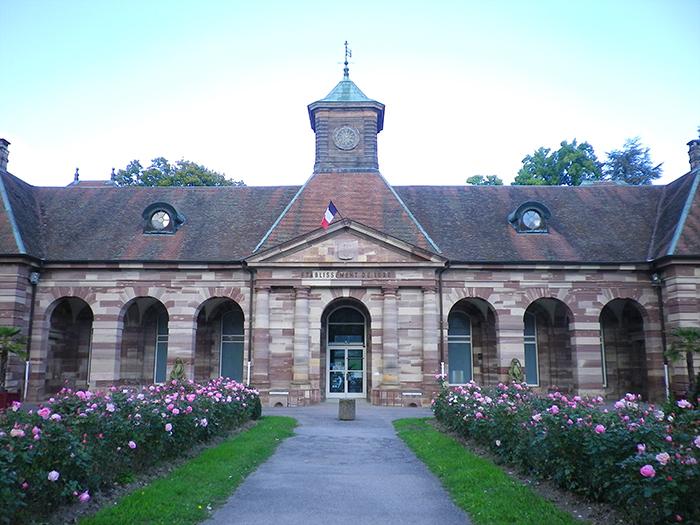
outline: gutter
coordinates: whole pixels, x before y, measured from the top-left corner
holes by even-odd
[[[246,363],[248,372],[247,381],[248,386],[250,383],[250,367],[252,362],[253,348],[253,313],[254,291],[254,287],[256,271],[254,268],[250,268],[246,262],[247,261],[241,261],[242,269],[250,274],[249,287],[249,297],[248,320],[248,353]]]

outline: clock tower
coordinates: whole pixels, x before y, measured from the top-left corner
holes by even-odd
[[[377,134],[383,129],[384,105],[367,97],[349,78],[348,55],[347,50],[343,78],[327,96],[309,105],[308,109],[311,126],[316,135],[316,151],[314,172],[365,172],[378,171],[377,144]]]

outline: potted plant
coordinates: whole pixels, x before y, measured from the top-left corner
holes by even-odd
[[[0,409],[4,409],[14,401],[19,401],[20,397],[19,392],[8,392],[6,388],[6,377],[10,353],[22,358],[26,356],[24,340],[20,335],[20,329],[15,327],[0,326]]]

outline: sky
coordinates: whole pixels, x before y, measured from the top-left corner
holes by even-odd
[[[379,137],[379,163],[382,174],[394,185],[436,184],[461,185],[470,175],[496,175],[511,183],[525,156],[542,146],[556,149],[562,140],[589,141],[602,161],[609,150],[620,149],[627,138],[639,136],[656,164],[663,162],[665,184],[689,171],[686,142],[697,137],[700,124],[700,0],[472,1],[389,1],[315,2],[128,0],[0,0],[0,137],[11,141],[8,171],[34,185],[62,186],[71,182],[77,166],[83,179],[104,179],[136,158],[145,166],[155,157],[192,160],[249,185],[299,185],[312,175],[315,139],[308,120],[307,104],[324,97],[341,79],[345,39],[352,50],[350,77],[367,96],[386,104],[385,126]]]

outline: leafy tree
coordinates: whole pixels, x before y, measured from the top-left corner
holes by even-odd
[[[114,181],[117,186],[245,186],[245,182],[227,179],[224,175],[209,169],[192,161],[182,160],[177,161],[173,164],[163,157],[159,157],[152,160],[151,165],[145,169],[138,160],[131,161],[124,169],[120,169],[114,177]]]
[[[6,391],[6,376],[9,358],[9,354],[14,354],[20,357],[26,357],[24,340],[20,335],[20,329],[15,327],[0,326],[0,392]]]
[[[652,181],[661,177],[662,171],[662,164],[653,166],[649,154],[649,148],[642,145],[638,136],[625,141],[622,150],[614,150],[608,153],[608,157],[603,166],[603,174],[606,179],[614,181],[619,181],[634,185],[647,185],[652,183]]]
[[[694,354],[700,354],[700,329],[689,327],[681,327],[675,329],[672,333],[673,342],[666,352],[666,357],[673,362],[678,361],[685,357],[688,377],[688,396],[695,404],[698,393],[698,386],[694,366]]]
[[[602,176],[601,165],[596,156],[593,148],[588,142],[578,143],[575,138],[570,144],[566,141],[561,142],[559,150],[553,151],[548,148],[541,147],[532,154],[525,157],[522,162],[523,166],[519,171],[513,183],[515,185],[560,185],[577,186],[586,181],[600,180]]]
[[[491,186],[502,186],[503,182],[501,178],[496,175],[475,175],[466,179],[466,183],[470,185]]]

